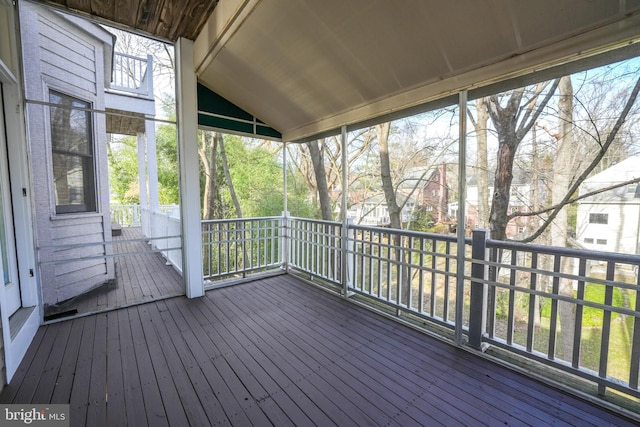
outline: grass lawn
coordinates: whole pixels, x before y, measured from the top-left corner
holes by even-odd
[[[626,382],[629,380],[630,361],[632,352],[632,342],[634,322],[634,317],[612,312],[611,321],[611,328],[607,366],[607,375]],[[580,366],[598,372],[601,356],[602,330],[604,319],[604,310],[585,306],[583,310],[580,356]],[[550,328],[551,300],[547,298],[541,298],[540,305],[540,327],[534,331],[534,349],[543,353],[548,353]],[[612,306],[631,309],[635,308],[636,298],[636,292],[614,288]],[[604,303],[605,285],[588,283],[585,287],[585,300],[602,304]],[[526,316],[519,315],[515,324],[514,341],[519,344],[525,345],[527,336]],[[556,339],[556,352],[555,357],[565,360],[561,336],[559,319],[557,323],[558,331]],[[522,298],[517,303],[519,309],[516,313],[527,313],[528,298]],[[506,323],[506,309],[498,309],[498,323]],[[500,330],[506,330],[505,324]]]

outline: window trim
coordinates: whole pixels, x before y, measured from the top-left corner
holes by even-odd
[[[97,185],[96,154],[95,124],[91,112],[93,108],[93,104],[89,101],[63,91],[52,88],[48,88],[49,111],[48,118],[49,143],[50,143],[48,150],[51,157],[51,165],[50,169],[51,177],[53,209],[56,215],[81,214],[98,214]],[[61,105],[56,108],[67,108],[86,112],[87,126],[86,133],[88,140],[87,148],[90,153],[88,154],[64,150],[59,150],[54,148],[52,110],[58,104],[53,102],[51,98],[52,94],[64,98],[69,99],[73,102],[79,102],[87,105],[78,109]],[[80,158],[83,165],[83,181],[84,199],[85,203],[81,204],[58,204],[55,195],[55,184],[54,159],[56,155],[60,155],[77,158]]]
[[[598,224],[607,225],[608,223],[608,213],[589,213],[589,224]]]

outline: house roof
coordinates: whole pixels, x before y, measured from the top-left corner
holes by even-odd
[[[562,67],[553,72],[566,73],[565,63],[588,58],[615,47],[632,45],[622,56],[636,55],[640,52],[635,44],[640,38],[640,0],[617,2],[606,0],[547,0],[513,2],[508,0],[471,0],[452,2],[365,0],[218,0],[155,0],[124,2],[47,0],[60,6],[170,40],[185,37],[194,40],[194,68],[200,83],[277,131],[285,141],[300,141],[336,133],[341,126],[362,126],[426,110],[429,102],[442,99],[454,103],[456,91],[476,88],[536,71]]]
[[[580,187],[580,195],[609,187],[639,178],[640,178],[640,156],[632,156],[585,180]],[[632,201],[637,202],[640,195],[640,184],[635,183],[620,187],[587,197],[579,201],[579,203],[617,203],[627,201]]]
[[[608,185],[625,182],[640,177],[640,156],[632,156],[612,166],[597,174],[590,177],[584,181],[584,184],[591,185],[595,185],[604,184]]]

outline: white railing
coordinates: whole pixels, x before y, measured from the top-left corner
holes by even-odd
[[[549,372],[560,372],[587,380],[596,385],[601,396],[609,388],[640,399],[640,283],[638,279],[639,256],[604,253],[491,240],[483,232],[476,230],[473,237],[465,240],[464,277],[461,282],[457,276],[458,246],[455,236],[397,230],[348,224],[346,233],[341,223],[297,218],[252,219],[203,222],[204,267],[206,279],[244,275],[252,271],[270,268],[283,268],[335,287],[344,295],[359,295],[380,307],[389,306],[389,312],[439,325],[441,331],[449,331],[449,337],[460,331],[473,349],[484,350],[489,346],[553,367]],[[462,293],[457,289],[462,282]]]
[[[111,220],[112,224],[116,223],[124,227],[141,227],[143,236],[149,239],[153,249],[159,249],[169,264],[173,265],[180,273],[182,270],[182,258],[181,247],[182,243],[181,234],[180,211],[178,205],[160,205],[158,212],[153,212],[147,207],[143,207],[138,204],[130,204],[126,205],[116,204],[111,204],[110,208]]]
[[[483,231],[474,231],[474,242],[478,255],[473,257],[475,272],[471,289],[471,306],[478,310],[469,321],[482,324],[484,329],[477,328],[475,339],[470,333],[470,341],[487,343],[525,356],[596,383],[601,396],[608,387],[639,398],[640,342],[640,283],[638,279],[639,256],[489,240]],[[483,313],[488,313],[486,323],[481,322]]]
[[[342,266],[343,254],[341,250],[342,244],[342,223],[299,218],[289,218],[288,223],[289,252],[288,267],[308,274],[312,277],[323,279],[338,285],[342,282]]]
[[[112,203],[110,206],[110,210],[111,222],[120,224],[123,227],[140,227],[147,223],[144,219],[149,219],[149,209],[138,204],[122,204]],[[179,217],[179,206],[171,204],[172,205],[160,205],[159,208],[160,213],[165,214],[169,214],[175,217]],[[142,231],[145,236],[150,236],[150,229],[148,227]]]
[[[279,270],[283,265],[282,244],[281,240],[282,234],[281,229],[284,218],[278,217],[264,217],[260,218],[223,220],[202,220],[203,261],[204,280],[211,283],[228,278],[246,277],[251,274],[273,270]]]
[[[117,204],[110,204],[110,214],[112,223],[116,223],[124,227],[140,227],[142,223],[141,205],[137,204],[129,204],[125,205]]]
[[[178,208],[175,205],[173,208],[161,210],[160,212],[153,212],[149,213],[150,233],[151,242],[154,249],[159,249],[169,265],[170,263],[178,272],[182,273],[182,253],[181,222]]]
[[[148,97],[153,97],[153,91],[152,73],[153,67],[153,58],[150,54],[146,58],[142,58],[116,52],[113,56],[113,64],[112,81],[109,89],[136,94]]]

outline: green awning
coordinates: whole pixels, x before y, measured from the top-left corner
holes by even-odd
[[[235,105],[201,84],[199,82],[197,86],[198,108],[198,122],[199,126],[207,127],[234,134],[240,134],[260,138],[265,138],[277,140],[281,140],[282,134],[269,126],[254,116]]]

